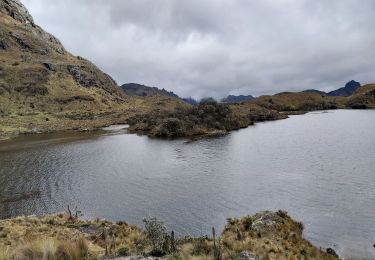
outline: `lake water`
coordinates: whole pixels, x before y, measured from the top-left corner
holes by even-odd
[[[228,217],[238,217],[264,210],[286,209],[291,216],[305,224],[305,237],[318,246],[332,247],[345,257],[355,256],[361,258],[375,258],[375,147],[375,111],[338,110],[325,113],[312,113],[291,117],[285,120],[261,123],[220,138],[208,139],[191,142],[184,140],[157,140],[131,134],[117,128],[105,133],[84,133],[31,136],[0,143],[0,217],[5,218],[23,214],[53,213],[65,210],[68,204],[81,210],[87,218],[101,217],[116,221],[125,220],[130,223],[141,225],[143,216],[157,216],[180,235],[209,235],[212,225],[221,230]]]

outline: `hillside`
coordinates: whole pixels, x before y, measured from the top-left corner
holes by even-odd
[[[120,87],[125,91],[126,94],[133,96],[139,96],[143,97],[148,96],[163,96],[170,97],[179,98],[177,95],[172,92],[168,91],[164,89],[159,89],[155,87],[151,87],[139,84],[133,83],[126,83],[128,84],[124,84]]]
[[[301,92],[306,93],[315,93],[319,94],[323,96],[327,95],[327,94],[326,92],[314,89],[308,89]]]
[[[353,95],[349,98],[347,102],[347,106],[352,107],[350,108],[358,109],[375,108],[375,84],[369,84],[361,87],[356,90]]]
[[[262,96],[250,102],[257,104],[262,107],[278,111],[300,111],[304,112],[308,111],[328,109],[344,108],[346,99],[343,97],[335,97],[323,96],[318,93],[311,92],[307,92],[291,93],[286,92],[270,96]]]
[[[91,129],[108,124],[124,122],[130,115],[146,112],[152,109],[169,109],[181,102],[172,98],[164,97],[140,98],[127,96],[112,78],[89,61],[77,56],[70,54],[56,38],[35,24],[32,17],[24,6],[17,0],[0,0],[0,139],[18,134],[73,129]]]

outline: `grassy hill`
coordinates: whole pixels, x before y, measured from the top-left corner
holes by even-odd
[[[347,106],[356,109],[358,109],[375,108],[375,84],[369,84],[361,87],[356,90],[352,96],[348,98],[347,105]]]
[[[306,111],[329,109],[343,108],[345,103],[345,97],[333,97],[323,96],[318,93],[310,92],[300,92],[298,93],[280,93],[275,95],[269,96],[262,96],[252,101],[262,107],[279,111],[287,111],[292,112],[301,111],[305,112]]]

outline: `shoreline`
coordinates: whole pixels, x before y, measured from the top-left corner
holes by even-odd
[[[70,212],[53,215],[39,216],[21,216],[9,219],[0,220],[0,258],[7,260],[23,254],[28,250],[38,255],[38,250],[47,244],[56,245],[55,253],[59,250],[57,245],[73,248],[78,242],[84,250],[85,259],[101,259],[105,257],[122,257],[129,256],[160,257],[160,259],[216,259],[216,255],[220,255],[220,259],[299,259],[304,256],[310,259],[339,259],[333,249],[328,248],[323,251],[313,245],[303,237],[303,224],[292,219],[287,212],[280,210],[276,212],[264,211],[251,216],[249,215],[239,219],[235,218],[227,218],[227,223],[221,233],[217,232],[214,228],[212,234],[200,237],[175,237],[174,232],[167,230],[162,222],[153,218],[144,219],[145,229],[120,221],[115,223],[110,221],[98,219],[92,220],[86,220],[80,219],[80,212]],[[244,256],[251,256],[254,258],[244,258]],[[153,232],[154,238],[149,232]]]
[[[113,120],[109,119],[105,122],[101,122],[97,120],[93,120],[75,121],[74,125],[64,128],[59,129],[59,128],[34,131],[31,128],[27,131],[22,132],[18,131],[10,132],[7,134],[0,135],[0,143],[5,142],[16,140],[16,139],[21,137],[36,136],[48,134],[79,133],[94,133],[99,132],[103,130],[103,128],[120,125],[129,125],[128,129],[130,134],[135,134],[143,136],[147,136],[151,138],[155,138],[165,140],[173,140],[181,138],[188,138],[193,140],[197,139],[212,138],[223,136],[235,131],[248,128],[250,126],[258,123],[288,119],[289,116],[298,115],[303,115],[308,113],[329,111],[342,110],[355,110],[350,108],[341,108],[337,109],[333,109],[305,111],[282,111],[278,112],[281,116],[285,116],[277,119],[258,121],[256,121],[244,127],[239,127],[239,128],[227,131],[221,131],[215,130],[204,133],[183,136],[179,137],[163,138],[164,137],[150,136],[149,131],[141,130],[133,130],[127,119],[122,120],[118,120],[118,118],[114,118]],[[84,127],[77,127],[81,122]],[[375,110],[375,109],[362,109],[365,110]]]

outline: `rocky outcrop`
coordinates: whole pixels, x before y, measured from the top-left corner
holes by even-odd
[[[61,54],[66,54],[67,52],[58,39],[52,35],[46,32],[41,28],[35,24],[33,19],[24,5],[19,0],[2,0],[0,3],[0,13],[12,18],[22,25],[22,30],[0,30],[1,39],[0,44],[0,48],[5,50],[13,46],[18,47],[23,50],[26,50],[45,55],[49,53],[51,49]],[[1,27],[0,28],[5,29]]]
[[[83,87],[89,88],[93,87],[97,87],[104,86],[106,89],[106,86],[110,86],[117,85],[115,81],[108,75],[103,73],[98,73],[99,70],[92,64],[88,64],[90,65],[69,65],[68,64],[67,69],[77,83]],[[86,61],[84,62],[88,63],[90,62]]]
[[[303,224],[292,219],[287,212],[281,210],[276,212],[266,211],[258,213],[252,216],[247,216],[240,219],[229,219],[227,224],[221,236],[222,243],[227,246],[226,250],[234,250],[243,252],[239,255],[249,257],[240,259],[317,259],[321,260],[326,259],[335,259],[336,257],[315,247],[303,237]]]
[[[126,83],[128,84],[123,84],[121,87],[128,95],[137,96],[147,97],[152,96],[161,96],[179,98],[175,93],[168,91],[164,89],[160,89],[156,87],[151,87],[139,84],[133,83]]]
[[[240,253],[239,256],[239,260],[259,260],[261,259],[252,253],[253,252],[248,251],[244,251]]]
[[[16,20],[23,23],[28,23],[32,25],[33,26],[35,26],[34,21],[32,17],[29,13],[25,6],[18,0],[1,0],[0,3],[0,12],[9,16],[10,16]]]

